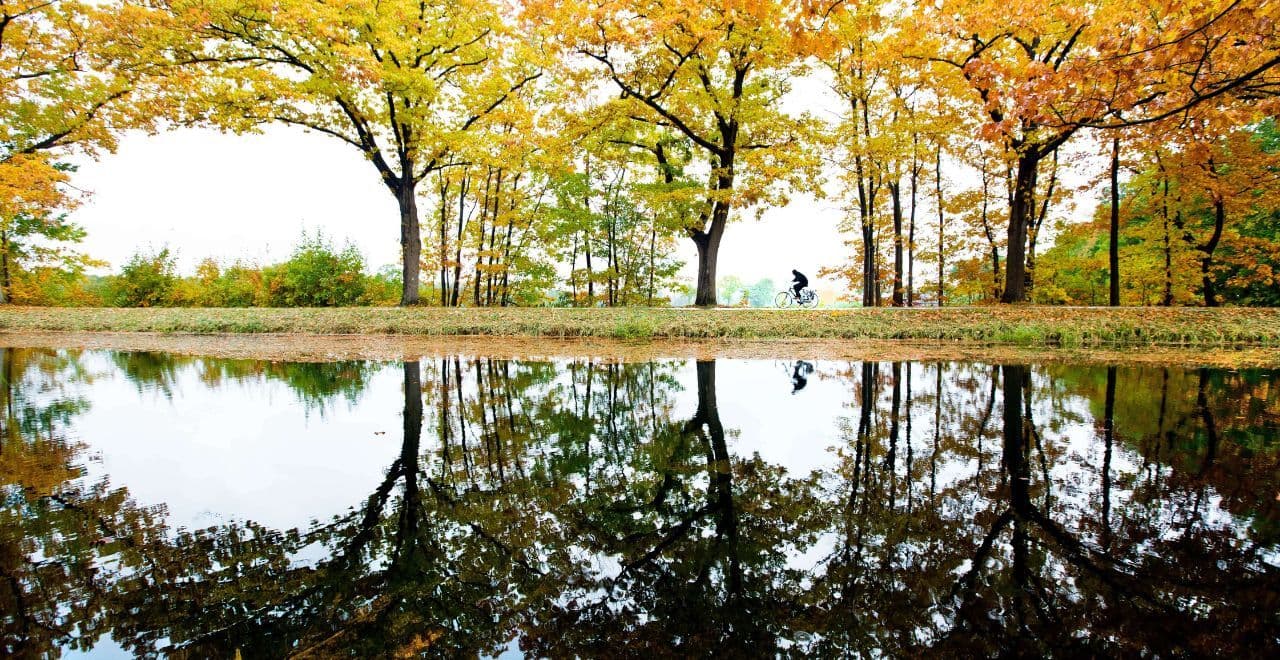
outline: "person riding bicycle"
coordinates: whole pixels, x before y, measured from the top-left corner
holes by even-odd
[[[807,277],[798,271],[793,269],[792,271],[793,275],[792,288],[796,300],[801,300],[801,291],[808,286],[808,281]]]
[[[793,395],[804,388],[807,385],[808,375],[812,373],[814,369],[813,364],[802,360],[795,363],[792,375]]]

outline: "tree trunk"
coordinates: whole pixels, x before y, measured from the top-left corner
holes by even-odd
[[[1120,307],[1120,281],[1118,236],[1119,232],[1119,196],[1118,185],[1119,163],[1119,136],[1113,138],[1111,163],[1110,170],[1111,195],[1110,222],[1109,255],[1110,283],[1109,292],[1109,305],[1113,307]]]
[[[880,305],[876,293],[875,260],[874,228],[869,217],[862,217],[863,264],[863,307],[876,307]]]
[[[9,231],[0,231],[0,304],[7,304],[10,300],[9,294],[11,287],[9,249]]]
[[[1033,194],[1028,206],[1032,210],[1027,231],[1027,248],[1026,265],[1024,281],[1025,290],[1024,294],[1027,299],[1031,298],[1034,292],[1036,263],[1037,254],[1036,250],[1039,232],[1046,217],[1057,183],[1058,161],[1058,152],[1055,147],[1051,152],[1053,156],[1048,184],[1038,212],[1036,211],[1035,190],[1033,186]]]
[[[593,272],[591,246],[589,233],[584,232],[584,247],[587,276],[587,307],[594,307],[594,276]]]
[[[1109,546],[1111,533],[1110,517],[1111,465],[1115,435],[1114,414],[1116,395],[1117,368],[1113,365],[1107,368],[1107,376],[1105,392],[1103,429],[1104,433],[1104,456],[1102,470],[1102,515],[1104,548]]]
[[[451,299],[451,305],[455,307],[459,306],[461,291],[461,258],[462,242],[465,226],[465,204],[466,196],[469,186],[469,176],[464,172],[460,187],[458,198],[458,210],[457,231],[455,245],[455,254],[453,274],[453,287]]]
[[[894,274],[892,296],[892,307],[902,307],[905,301],[903,281],[904,277],[903,215],[902,211],[900,182],[895,180],[888,186],[890,191],[892,204],[894,252]]]
[[[914,250],[915,244],[914,240],[916,217],[917,198],[919,167],[913,157],[911,181],[911,207],[908,226],[907,251],[906,303],[908,307],[914,307]]]
[[[989,189],[988,172],[984,161],[981,173],[982,179],[982,197],[981,220],[985,236],[989,244],[992,261],[993,284],[992,299],[999,300],[1002,293],[1002,284],[998,246],[989,222]]]
[[[653,307],[655,276],[656,238],[656,218],[651,231],[649,250],[648,297],[648,306]]]
[[[1208,242],[1201,247],[1204,254],[1201,260],[1201,268],[1204,298],[1206,307],[1215,307],[1219,306],[1211,270],[1214,253],[1223,233],[1225,222],[1225,201],[1221,198],[1214,200],[1214,217],[1215,223],[1213,233]]]
[[[1172,286],[1173,282],[1170,220],[1167,203],[1169,181],[1165,177],[1162,183],[1163,187],[1162,210],[1164,234],[1163,238],[1164,268],[1164,292],[1162,305],[1168,307],[1173,306],[1173,291]]]
[[[440,279],[440,303],[442,307],[448,305],[447,258],[448,254],[447,235],[447,202],[448,184],[446,179],[441,174],[440,201],[439,249],[440,253],[439,273]]]
[[[1014,188],[1009,219],[1006,262],[1005,290],[1001,300],[1006,303],[1024,302],[1026,298],[1026,255],[1027,231],[1033,212],[1033,199],[1040,155],[1033,152],[1019,155],[1015,175]]]
[[[942,147],[939,143],[935,156],[935,188],[937,204],[938,224],[938,278],[937,305],[940,309],[944,305],[945,285],[945,229],[944,202],[941,187],[941,159]]]
[[[401,223],[402,271],[403,285],[400,306],[416,305],[419,301],[419,287],[421,244],[418,210],[416,204],[416,185],[411,179],[400,183],[397,192]]]
[[[576,235],[574,237],[570,260],[570,269],[569,273],[571,289],[571,296],[570,307],[578,307],[578,290],[576,274],[576,264],[578,245],[578,239]]]
[[[503,255],[501,285],[501,306],[505,307],[510,304],[510,289],[509,276],[511,269],[511,252],[514,229],[514,220],[509,219],[506,231],[504,251]]]
[[[714,218],[709,232],[695,231],[692,237],[698,252],[698,270],[697,291],[695,299],[695,305],[701,307],[713,307],[717,305],[716,274],[719,247],[724,228],[724,221]],[[716,210],[712,212],[718,216],[723,203],[716,202]],[[727,206],[723,212],[727,217]]]
[[[1164,293],[1162,305],[1167,307],[1173,305],[1173,285],[1171,233],[1170,229],[1171,221],[1168,203],[1169,189],[1169,180],[1166,173],[1160,151],[1156,150],[1155,154],[1157,166],[1161,174],[1161,212],[1163,225],[1164,281]]]
[[[480,201],[480,210],[478,240],[476,247],[475,263],[473,279],[473,304],[477,307],[481,306],[482,267],[485,251],[486,229],[486,223],[489,219],[489,208],[492,188],[493,172],[491,167],[486,177],[485,189]]]

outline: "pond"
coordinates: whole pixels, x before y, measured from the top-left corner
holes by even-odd
[[[3,432],[0,436],[0,651],[7,655],[234,657],[498,656],[503,657],[992,655],[1269,655],[1280,642],[1280,371],[1166,367],[772,360],[509,360],[460,355],[405,362],[354,361],[293,363],[100,350],[3,348]]]

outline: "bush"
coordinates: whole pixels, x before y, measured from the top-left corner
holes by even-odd
[[[394,265],[385,265],[375,275],[365,278],[364,289],[360,304],[375,306],[394,306],[400,301],[402,290],[402,275],[398,266]]]
[[[269,305],[269,294],[265,285],[263,270],[258,266],[237,261],[223,269],[213,258],[207,258],[198,265],[193,283],[198,293],[196,305],[207,307],[241,307],[264,306]]]
[[[176,258],[166,247],[154,254],[135,253],[122,269],[120,275],[114,279],[111,288],[112,294],[110,299],[113,304],[124,307],[149,307],[171,304],[171,296],[178,282],[175,263]]]
[[[319,232],[312,238],[305,233],[288,261],[264,270],[264,276],[268,284],[270,305],[289,307],[319,307],[353,305],[359,304],[365,292],[364,258],[355,246],[347,244],[339,251]]]
[[[104,303],[100,287],[93,286],[95,282],[80,272],[74,272],[52,267],[39,267],[29,270],[19,270],[14,272],[10,294],[12,303],[20,305],[70,307],[100,306]]]

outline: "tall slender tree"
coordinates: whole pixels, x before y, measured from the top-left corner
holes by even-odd
[[[701,199],[683,225],[698,251],[697,306],[715,306],[718,256],[722,237],[735,209],[765,202],[783,202],[788,190],[813,187],[813,157],[803,142],[810,129],[809,121],[786,114],[780,106],[792,78],[803,71],[803,63],[793,46],[788,24],[792,3],[776,0],[747,3],[736,1],[593,0],[581,3],[563,3],[541,0],[533,5],[572,56],[588,63],[580,72],[585,81],[600,81],[620,92],[621,113],[634,121],[670,129],[687,138],[697,149],[707,185],[694,193]]]

